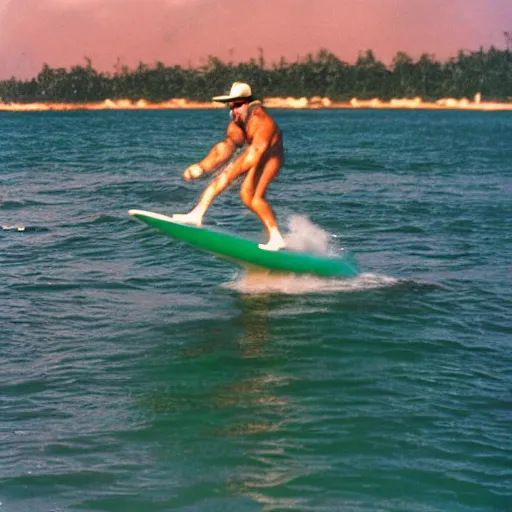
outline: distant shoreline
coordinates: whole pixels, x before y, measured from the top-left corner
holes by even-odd
[[[296,98],[289,97],[285,98],[278,97],[264,98],[263,103],[267,108],[284,109],[314,110],[329,109],[361,109],[448,110],[499,111],[512,110],[512,102],[504,103],[482,101],[478,93],[473,100],[464,99],[445,98],[432,102],[424,101],[418,97],[411,99],[404,98],[385,101],[376,98],[368,100],[353,99],[345,102],[336,102],[326,97]],[[154,103],[141,99],[134,101],[125,99],[121,100],[106,100],[98,102],[76,103],[62,103],[58,102],[44,103],[0,103],[0,111],[17,112],[42,111],[112,110],[168,110],[191,109],[214,109],[225,108],[221,103],[191,101],[181,98],[175,98],[164,102]]]

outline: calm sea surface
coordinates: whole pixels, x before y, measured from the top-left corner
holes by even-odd
[[[180,173],[223,137],[227,111],[208,111],[0,113],[0,452],[0,512],[57,511],[346,511],[483,512],[512,510],[512,119],[511,113],[393,111],[273,111],[285,135],[287,162],[267,193],[285,234],[310,246],[327,245],[330,252],[352,251],[362,272],[355,280],[247,276],[234,266],[165,237],[127,216],[130,207],[168,214],[189,210],[207,182],[184,183]],[[265,239],[259,222],[241,206],[237,183],[214,202],[205,223],[248,238]]]

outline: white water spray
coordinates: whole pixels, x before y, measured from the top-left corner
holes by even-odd
[[[288,248],[292,250],[303,252],[307,252],[325,256],[329,254],[332,248],[330,246],[331,238],[330,234],[318,226],[312,223],[307,217],[296,215],[292,215],[288,220],[288,233],[284,237]]]
[[[349,292],[395,285],[399,281],[395,278],[367,273],[363,273],[354,278],[323,278],[316,276],[274,272],[269,270],[252,268],[243,271],[238,275],[236,280],[225,285],[229,288],[245,294],[255,294],[278,293],[295,295],[309,293]],[[288,220],[288,233],[284,236],[288,249],[322,255],[338,255],[343,249],[339,248],[335,242],[335,237],[312,222],[305,216],[293,215]]]

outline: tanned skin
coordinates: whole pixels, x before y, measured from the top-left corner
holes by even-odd
[[[284,161],[283,141],[281,131],[273,119],[260,104],[253,108],[249,115],[249,102],[237,100],[229,103],[233,118],[227,126],[226,138],[214,145],[203,160],[187,168],[183,174],[185,180],[190,181],[206,173],[213,172],[227,162],[239,147],[246,145],[245,150],[219,174],[205,190],[196,206],[187,214],[175,214],[173,220],[201,226],[203,217],[215,197],[219,194],[240,175],[246,174],[240,192],[243,203],[260,218],[268,232],[269,240],[267,244],[260,244],[261,249],[278,250],[286,245],[278,229],[274,213],[265,198],[265,193],[269,184],[277,175]]]

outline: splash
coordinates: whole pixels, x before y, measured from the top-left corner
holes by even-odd
[[[21,225],[3,225],[1,226],[2,230],[15,230],[20,232],[25,231],[25,226]]]
[[[286,274],[279,274],[263,271],[245,271],[234,281],[224,284],[225,287],[243,294],[253,294],[258,295],[271,294],[301,295],[306,294],[318,294],[340,292],[353,292],[395,286],[401,281],[392,277],[368,273],[364,273],[354,278],[346,279],[324,278],[306,275]]]
[[[292,215],[288,220],[288,234],[284,236],[287,248],[301,252],[306,252],[325,256],[331,254],[334,249],[330,247],[331,235],[321,228],[313,223],[306,216]]]
[[[227,283],[224,287],[246,294],[266,294],[270,293],[295,295],[313,293],[347,292],[395,285],[399,280],[389,277],[366,273],[353,278],[324,278],[316,276],[290,273],[280,273],[268,270],[255,268],[248,268],[240,273],[233,282]],[[288,232],[285,236],[285,240],[289,249],[325,256],[331,256],[338,255],[343,250],[338,247],[334,236],[318,226],[305,216],[291,215],[288,219]]]

